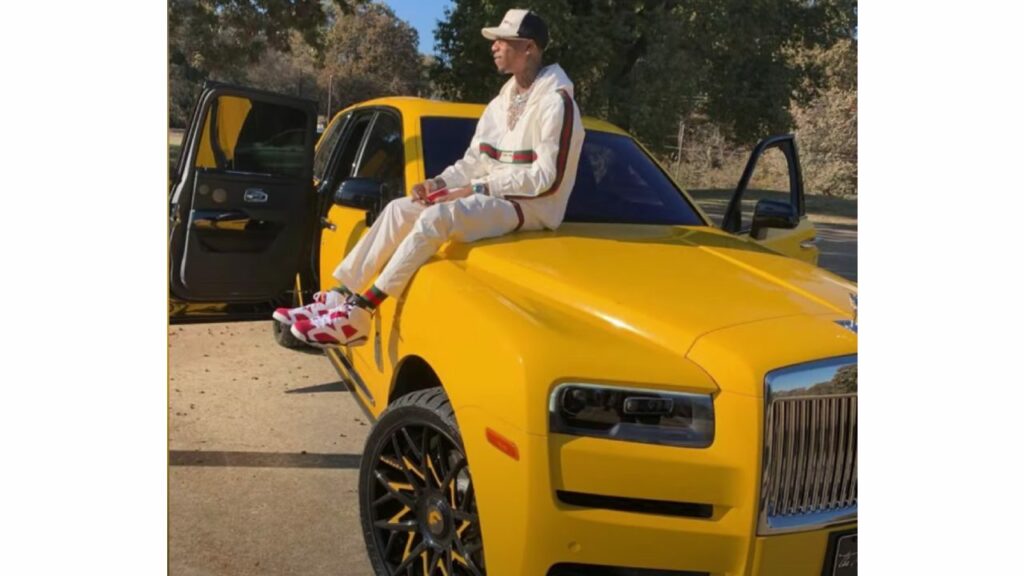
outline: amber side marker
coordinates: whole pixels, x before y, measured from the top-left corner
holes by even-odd
[[[519,451],[517,445],[511,440],[507,438],[490,428],[485,429],[487,440],[498,449],[513,459],[517,461],[519,460]]]

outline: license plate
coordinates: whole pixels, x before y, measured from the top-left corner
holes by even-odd
[[[833,557],[831,563],[831,571],[826,573],[832,576],[856,576],[857,572],[857,533],[839,536],[836,542]]]

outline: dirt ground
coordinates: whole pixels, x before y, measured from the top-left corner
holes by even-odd
[[[172,326],[169,330],[169,575],[334,575],[371,576],[358,517],[357,487],[359,462],[369,425],[324,355],[285,350],[272,340],[270,321],[245,323]]]

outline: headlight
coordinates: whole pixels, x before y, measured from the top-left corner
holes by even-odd
[[[576,383],[563,383],[556,387],[550,396],[549,415],[551,432],[583,436],[599,437],[627,441],[701,448],[710,446],[714,438],[714,416],[712,396],[702,394],[678,393],[647,389],[628,388]]]

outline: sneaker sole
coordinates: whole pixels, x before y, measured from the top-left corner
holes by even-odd
[[[368,342],[368,337],[364,336],[356,338],[344,343],[337,343],[329,344],[308,340],[301,332],[297,331],[293,324],[290,329],[291,333],[300,341],[310,346],[321,349],[327,349],[347,347],[358,347],[364,345]]]

